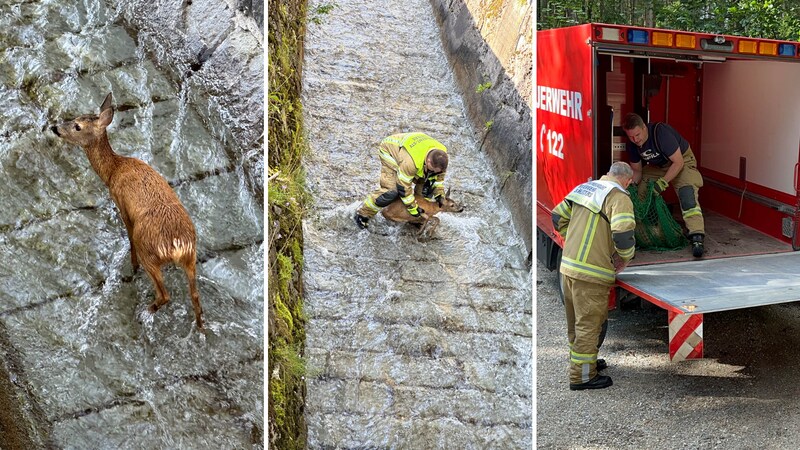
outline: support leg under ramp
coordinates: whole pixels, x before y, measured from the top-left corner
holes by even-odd
[[[703,314],[679,314],[668,310],[669,330],[669,351],[671,361],[676,362],[682,361],[688,359],[699,359],[703,358]]]

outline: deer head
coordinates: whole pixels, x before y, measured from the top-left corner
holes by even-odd
[[[445,198],[441,201],[441,205],[440,207],[442,212],[461,212],[466,208],[463,204],[452,199],[450,196],[451,189],[448,189],[445,195]]]
[[[112,106],[112,94],[109,93],[100,107],[99,115],[83,115],[76,118],[51,127],[51,131],[58,136],[70,143],[85,147],[92,145],[101,136],[105,133],[106,127],[113,121],[114,110]]]

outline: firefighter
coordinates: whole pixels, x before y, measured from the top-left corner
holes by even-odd
[[[665,123],[653,123],[645,124],[642,118],[633,112],[624,117],[622,126],[631,142],[626,146],[630,157],[630,164],[634,172],[634,184],[638,184],[640,197],[644,196],[647,184],[639,181],[655,180],[655,192],[660,194],[672,183],[678,197],[684,222],[688,231],[688,237],[692,245],[692,253],[694,257],[701,257],[704,252],[704,220],[698,198],[700,188],[703,184],[703,179],[697,168],[697,163],[689,144],[675,129]]]
[[[587,182],[576,187],[553,210],[552,219],[555,230],[565,239],[560,268],[566,313],[570,354],[570,390],[600,389],[613,385],[611,378],[597,373],[608,366],[603,359],[597,359],[600,333],[608,314],[608,297],[618,272],[622,270],[635,255],[635,221],[632,202],[626,188],[632,183],[633,169],[626,162],[615,162],[608,173],[599,180]]]
[[[359,228],[365,229],[370,218],[374,217],[380,210],[398,198],[402,201],[412,216],[427,219],[427,214],[416,202],[414,194],[414,184],[423,183],[422,194],[427,200],[441,202],[444,198],[444,182],[448,161],[447,149],[444,145],[424,133],[418,132],[411,132],[392,135],[382,140],[378,151],[381,161],[380,188],[369,194],[355,215],[355,221]]]

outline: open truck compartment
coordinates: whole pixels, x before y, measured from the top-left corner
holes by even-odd
[[[614,25],[590,24],[537,32],[537,196],[537,257],[554,270],[561,242],[550,221],[551,210],[577,184],[603,176],[614,161],[627,161],[625,134],[620,125],[625,113],[636,112],[648,122],[667,122],[689,141],[704,180],[699,197],[706,224],[706,255],[697,261],[688,250],[656,252],[637,250],[636,258],[618,278],[618,285],[670,311],[670,354],[678,358],[702,357],[702,313],[706,313],[800,300],[800,284],[792,280],[800,273],[799,232],[800,219],[798,177],[800,166],[800,73],[799,43]],[[675,192],[669,188],[662,197],[677,209]]]
[[[790,244],[739,222],[714,211],[704,210],[704,216],[707,235],[705,243],[705,252],[702,260],[707,260],[789,252],[793,252]],[[637,250],[635,257],[629,264],[629,268],[646,265],[693,261],[697,260],[687,248],[667,251]]]

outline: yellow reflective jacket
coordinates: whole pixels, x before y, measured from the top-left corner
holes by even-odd
[[[553,210],[552,217],[554,226],[564,239],[564,244],[560,272],[572,278],[599,284],[613,285],[616,275],[612,258],[615,253],[624,261],[628,262],[633,258],[635,250],[635,240],[634,236],[635,222],[632,202],[627,191],[611,176],[604,176],[600,180],[587,182],[578,186],[560,203]]]
[[[433,197],[444,196],[444,186],[445,172],[426,177],[424,163],[429,152],[434,149],[447,150],[444,145],[424,133],[414,132],[391,135],[381,142],[379,152],[382,162],[397,171],[397,188],[401,198],[410,213],[416,215],[418,211],[418,206],[414,197],[414,189],[413,185],[430,179],[434,186]]]

